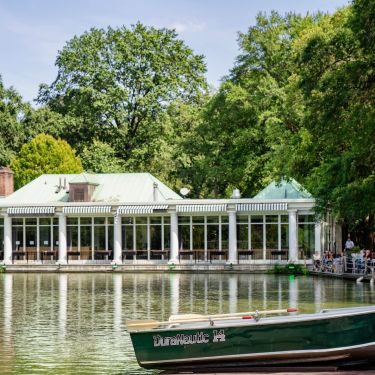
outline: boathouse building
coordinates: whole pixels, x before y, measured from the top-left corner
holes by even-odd
[[[272,183],[253,198],[240,197],[237,190],[230,199],[187,199],[179,195],[149,173],[97,174],[48,174],[42,175],[13,193],[13,175],[9,169],[3,167],[0,171],[0,211],[0,262],[6,264],[94,264],[110,263],[114,264],[205,263],[257,264],[279,262],[308,262],[314,253],[320,253],[327,235],[322,224],[314,219],[314,199],[295,181]]]

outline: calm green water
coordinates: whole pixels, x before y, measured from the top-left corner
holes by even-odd
[[[129,336],[125,331],[125,319],[158,319],[167,320],[171,313],[222,313],[260,309],[285,308],[289,306],[297,306],[301,312],[315,312],[323,308],[375,304],[375,289],[368,284],[358,284],[335,279],[304,277],[293,279],[283,276],[259,275],[234,275],[146,274],[0,274],[0,374],[88,374],[153,374],[138,368]]]

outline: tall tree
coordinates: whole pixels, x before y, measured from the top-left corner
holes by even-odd
[[[17,152],[21,147],[25,140],[24,133],[23,120],[27,114],[31,109],[29,105],[24,103],[20,95],[12,88],[5,88],[2,81],[1,76],[0,77],[0,165],[8,165]]]
[[[41,85],[38,99],[39,103],[46,104],[56,112],[75,116],[82,120],[65,136],[69,143],[78,148],[95,139],[107,143],[115,149],[116,156],[128,161],[129,169],[143,168],[158,152],[158,144],[163,134],[163,117],[169,104],[175,100],[194,101],[206,87],[205,75],[205,65],[202,56],[196,54],[181,41],[173,30],[152,28],[138,23],[130,28],[123,27],[116,29],[110,28],[106,30],[94,28],[80,36],[70,40],[58,55],[56,62],[58,73],[56,80],[50,85]]]

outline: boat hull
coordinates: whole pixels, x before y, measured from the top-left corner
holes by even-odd
[[[187,327],[183,325],[174,328],[145,331],[135,331],[130,333],[138,362],[144,368],[173,369],[184,369],[202,367],[249,366],[264,366],[287,364],[335,362],[349,360],[367,360],[375,357],[375,312],[359,312],[355,314],[320,314],[316,318],[306,317],[300,317],[283,320],[277,319],[262,319],[258,322],[246,320],[229,324],[225,322],[215,322],[213,326],[203,324]]]

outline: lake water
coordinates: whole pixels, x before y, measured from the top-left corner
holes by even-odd
[[[125,319],[150,319],[167,320],[170,314],[183,313],[198,313],[211,314],[253,310],[298,307],[300,312],[314,312],[326,308],[375,304],[375,291],[373,285],[327,278],[275,276],[271,275],[187,274],[123,274],[111,273],[105,274],[84,273],[80,274],[0,274],[0,374],[52,374],[152,374],[156,372],[142,370],[137,364],[129,336],[125,330]]]

